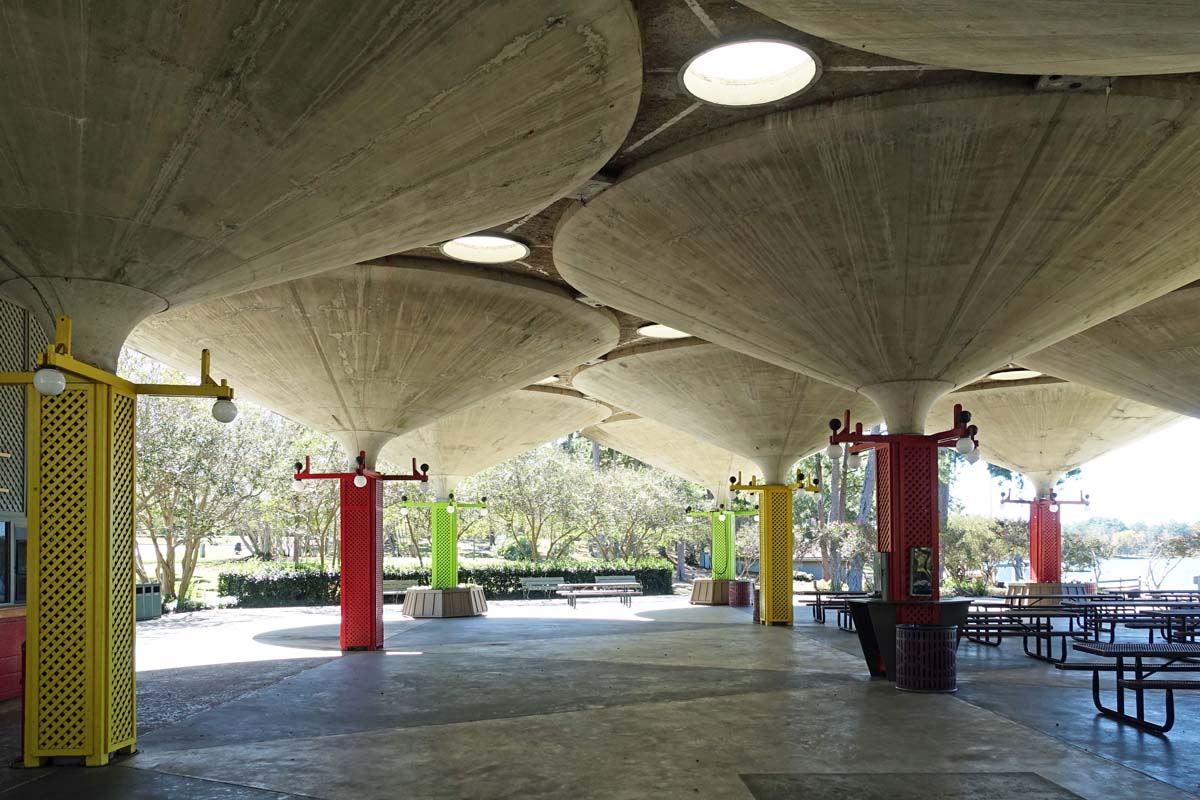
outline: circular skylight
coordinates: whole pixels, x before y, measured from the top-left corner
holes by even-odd
[[[1010,367],[990,373],[987,377],[989,380],[1008,381],[1026,380],[1041,377],[1043,373],[1018,367]]]
[[[663,339],[676,339],[687,338],[691,334],[660,324],[648,324],[642,326],[637,329],[639,335],[650,338]]]
[[[775,40],[749,40],[719,45],[697,55],[685,65],[680,75],[683,88],[699,100],[720,106],[754,106],[772,103],[792,96],[806,89],[818,76],[819,66],[814,55],[806,49],[793,43]]]
[[[525,258],[530,254],[529,248],[521,242],[503,236],[477,234],[459,237],[442,244],[440,249],[443,254],[461,261],[492,264],[510,262]]]

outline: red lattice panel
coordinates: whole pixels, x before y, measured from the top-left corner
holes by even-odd
[[[940,623],[940,614],[936,606],[929,605],[901,604],[897,607],[897,624],[906,624],[934,625]]]
[[[382,507],[379,481],[369,477],[367,487],[354,487],[352,474],[343,477],[341,481],[341,640],[342,649],[379,649],[382,645],[382,540],[379,534]]]
[[[1031,505],[1030,522],[1030,562],[1031,579],[1035,582],[1059,583],[1062,579],[1061,526],[1059,513],[1051,512],[1047,504],[1036,502]]]
[[[892,541],[892,522],[891,503],[892,499],[890,447],[881,447],[876,449],[876,484],[877,506],[877,551],[890,554]]]

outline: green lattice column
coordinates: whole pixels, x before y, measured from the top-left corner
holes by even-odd
[[[732,580],[735,576],[736,553],[735,544],[735,515],[729,513],[723,514],[711,513],[712,557],[711,579],[716,580]]]
[[[433,588],[455,588],[458,584],[458,575],[457,508],[452,514],[445,503],[434,503],[431,508],[432,527],[431,538],[431,584]]]

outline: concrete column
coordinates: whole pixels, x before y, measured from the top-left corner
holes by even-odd
[[[347,473],[340,478],[341,524],[341,620],[340,643],[342,650],[377,650],[383,647],[383,613],[382,592],[383,572],[382,501],[383,481],[366,474],[367,484],[361,488],[354,485],[355,473]]]
[[[115,386],[75,379],[59,397],[44,397],[30,386],[26,389],[29,579],[23,755],[25,766],[41,766],[51,756],[82,756],[89,767],[106,764],[112,752],[133,752],[136,748],[134,650],[134,450],[136,422],[136,397]]]

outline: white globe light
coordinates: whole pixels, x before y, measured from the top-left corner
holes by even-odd
[[[305,488],[305,482],[300,479],[293,479],[292,487],[294,491],[299,492],[303,491]]]
[[[965,457],[968,463],[972,464],[976,463],[981,459],[981,455],[977,447],[969,453]]]
[[[44,366],[37,369],[33,376],[33,385],[38,392],[45,396],[57,396],[63,393],[66,387],[66,377],[62,372],[53,367]]]
[[[402,506],[399,513],[403,516],[408,516],[411,510],[406,506]]]
[[[760,516],[759,514],[755,514],[753,518],[754,522],[759,522],[760,520]]]
[[[847,457],[847,467],[850,469],[857,469],[861,466],[862,460],[861,454],[852,452]]]
[[[222,398],[215,401],[212,407],[212,415],[217,421],[227,424],[232,422],[237,416],[238,410],[234,402],[228,399]]]
[[[488,516],[489,512],[488,507],[484,507],[480,509],[481,516],[486,517]]]
[[[455,506],[452,502],[446,506],[446,514],[455,514]]]
[[[825,450],[826,456],[833,460],[839,459],[842,454],[842,449],[840,445],[831,443]]]
[[[1049,507],[1049,511],[1052,513],[1058,513],[1059,509],[1059,508],[1058,504],[1054,503],[1056,504],[1051,504]]]
[[[358,488],[363,488],[367,486],[368,480],[366,476],[362,474],[356,474],[353,480],[353,484]]]
[[[972,452],[976,448],[970,437],[965,436],[956,440],[955,448],[957,452],[963,455],[966,455]]]
[[[726,520],[726,514],[722,513],[721,512],[718,516],[718,521],[723,522]]]

